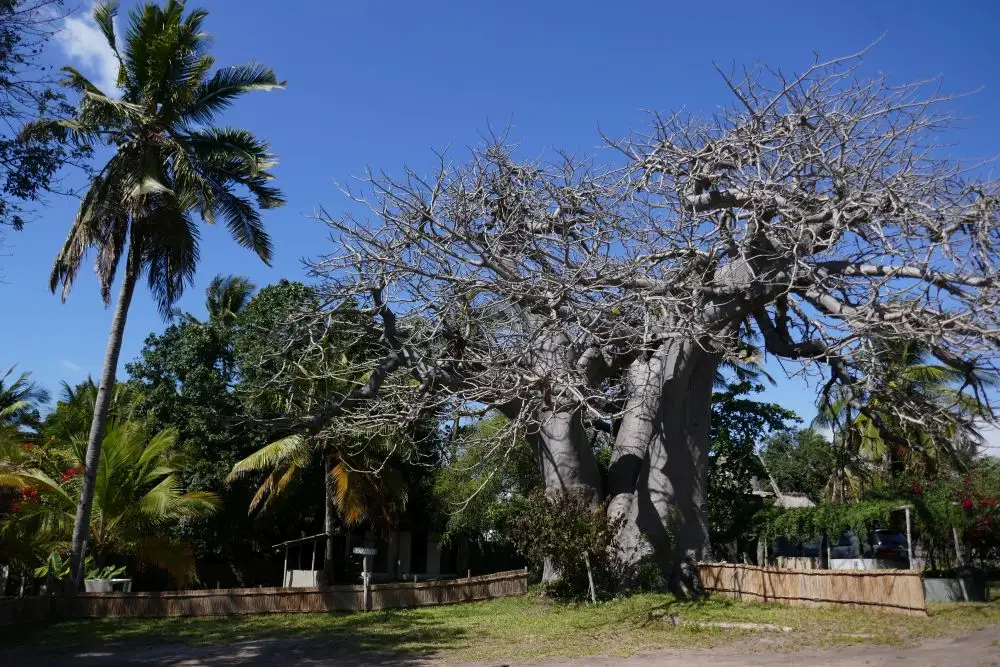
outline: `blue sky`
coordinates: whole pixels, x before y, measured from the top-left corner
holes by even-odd
[[[1000,155],[1000,82],[998,78],[1000,2],[738,2],[719,0],[712,3],[630,2],[384,2],[205,0],[189,4],[210,9],[207,28],[215,37],[214,53],[220,66],[258,59],[289,81],[287,90],[250,96],[224,117],[225,123],[246,127],[271,141],[281,163],[275,171],[290,203],[265,215],[277,249],[272,269],[232,243],[223,229],[205,228],[198,278],[179,305],[201,313],[204,287],[217,272],[244,274],[261,285],[283,278],[304,278],[301,260],[329,248],[325,228],[309,218],[319,205],[337,211],[347,205],[333,183],[346,181],[370,167],[396,172],[404,163],[419,169],[431,164],[432,150],[449,147],[458,155],[491,127],[509,127],[527,155],[539,155],[554,147],[585,154],[599,149],[598,129],[614,137],[645,124],[643,109],[709,112],[729,99],[713,65],[765,63],[788,69],[803,68],[815,52],[828,57],[853,52],[886,34],[866,59],[869,71],[886,71],[896,82],[941,75],[948,92],[982,91],[953,105],[962,116],[955,155],[988,158]],[[73,217],[74,201],[52,199],[25,231],[9,234],[0,257],[0,302],[5,313],[16,314],[17,326],[0,326],[0,366],[16,363],[54,390],[62,378],[73,383],[99,371],[111,315],[102,305],[91,273],[82,274],[66,304],[46,290],[50,263]],[[70,20],[49,56],[56,62],[70,62],[99,81],[113,76],[113,65],[88,19],[86,5]],[[135,357],[147,334],[164,326],[146,293],[137,293],[126,330],[122,363]],[[812,393],[794,379],[768,391],[768,397],[812,417]],[[123,14],[134,4],[125,0]]]

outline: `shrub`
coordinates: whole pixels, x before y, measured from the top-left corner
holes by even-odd
[[[610,521],[603,505],[594,505],[586,494],[575,491],[552,496],[539,489],[520,502],[521,507],[510,515],[508,533],[520,554],[539,565],[548,559],[558,578],[546,584],[546,592],[556,598],[568,600],[589,599],[588,560],[597,597],[606,598],[619,594],[631,583],[637,581],[638,570],[621,561],[616,540],[621,521]]]

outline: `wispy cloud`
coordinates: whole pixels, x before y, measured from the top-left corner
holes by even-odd
[[[93,4],[90,7],[64,19],[62,30],[57,34],[57,40],[62,49],[71,60],[71,64],[77,68],[103,91],[110,95],[115,94],[118,71],[118,62],[106,39],[93,19]]]
[[[62,360],[61,363],[63,367],[67,369],[76,373],[81,373],[84,369],[79,365],[71,361],[67,360]]]
[[[983,425],[980,429],[980,433],[985,441],[984,453],[996,457],[1000,457],[1000,429],[993,426]]]

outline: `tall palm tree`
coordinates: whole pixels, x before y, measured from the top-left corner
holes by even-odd
[[[79,590],[90,512],[107,415],[127,314],[137,281],[143,273],[162,314],[166,317],[197,269],[199,233],[194,216],[211,225],[221,216],[234,239],[269,264],[272,249],[258,211],[283,205],[281,193],[271,185],[274,160],[266,144],[244,129],[211,127],[211,120],[244,93],[280,87],[272,70],[255,64],[221,69],[210,75],[215,60],[208,52],[210,36],[201,29],[208,12],[198,9],[185,13],[184,2],[169,0],[164,7],[149,3],[133,9],[120,51],[114,25],[116,4],[98,4],[93,17],[119,62],[118,99],[94,85],[75,69],[66,67],[66,84],[83,95],[74,118],[66,121],[47,121],[67,128],[81,143],[110,145],[115,152],[89,185],[67,239],[55,262],[49,285],[54,292],[61,283],[63,299],[70,290],[86,252],[94,250],[102,297],[107,306],[119,264],[125,263],[107,347],[86,453],[84,480],[75,521],[72,550],[73,583]]]

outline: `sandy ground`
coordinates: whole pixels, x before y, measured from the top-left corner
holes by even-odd
[[[707,650],[668,650],[627,658],[597,657],[524,663],[492,662],[452,664],[456,667],[496,667],[519,664],[541,667],[651,667],[657,665],[683,665],[687,667],[788,666],[820,667],[898,665],[909,667],[943,667],[1000,666],[1000,626],[993,626],[962,637],[928,641],[918,646],[904,649],[880,646],[855,646],[846,648],[782,653],[741,651],[739,646]],[[439,667],[448,664],[433,658],[372,653],[349,652],[319,641],[295,639],[243,642],[225,646],[194,648],[180,646],[126,647],[56,656],[41,656],[25,650],[0,651],[0,663],[3,667],[51,665],[55,667],[119,667],[142,664],[160,667],[261,667],[265,665],[333,667],[352,667],[364,665]]]

